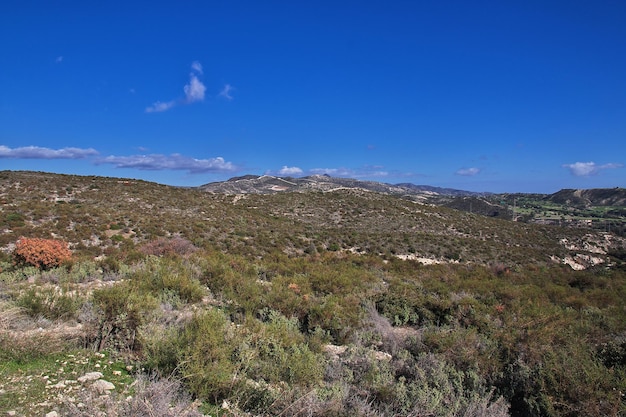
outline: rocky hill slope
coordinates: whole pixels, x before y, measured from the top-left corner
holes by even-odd
[[[565,204],[579,208],[583,208],[595,206],[626,206],[626,188],[617,188],[607,189],[564,189],[557,192],[546,197],[547,200],[558,204]]]
[[[364,181],[347,178],[332,177],[327,175],[314,175],[300,178],[284,177],[279,177],[268,175],[258,176],[252,175],[231,178],[226,181],[209,183],[198,187],[203,191],[232,194],[272,194],[281,192],[331,191],[343,188],[352,189],[357,189],[393,195],[408,196],[424,199],[434,196],[482,195],[482,193],[412,184],[408,183],[398,184],[390,184],[372,181]]]
[[[430,263],[445,262],[503,263],[511,264],[563,262],[579,268],[612,262],[607,254],[623,245],[622,240],[611,234],[588,230],[518,223],[421,203],[410,199],[353,186],[354,181],[325,177],[299,180],[293,186],[289,180],[272,177],[239,178],[223,183],[240,189],[245,186],[248,192],[234,195],[206,192],[207,186],[196,189],[172,187],[142,181],[108,178],[5,171],[0,173],[0,247],[7,257],[19,236],[56,237],[69,241],[74,252],[98,256],[113,248],[123,248],[163,236],[179,235],[199,244],[246,255],[263,256],[275,251],[294,254],[329,250],[415,259]],[[393,186],[356,182],[361,185],[395,191]],[[260,193],[278,187],[284,188],[284,192]],[[307,193],[288,191],[306,189],[307,185],[315,192]]]

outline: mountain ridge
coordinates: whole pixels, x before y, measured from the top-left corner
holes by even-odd
[[[225,181],[212,182],[196,187],[206,192],[233,194],[269,194],[281,192],[333,191],[339,188],[352,188],[394,195],[404,195],[425,198],[432,195],[447,196],[478,196],[492,194],[484,192],[476,192],[408,183],[391,184],[382,182],[361,180],[350,178],[334,177],[327,175],[314,175],[303,177],[284,177],[268,175],[246,175],[231,178]]]
[[[326,174],[301,177],[285,177],[269,175],[255,175],[250,174],[231,178],[225,181],[210,182],[193,188],[208,192],[230,194],[270,194],[282,192],[332,191],[341,188],[351,188],[399,196],[416,197],[422,199],[430,199],[434,197],[452,198],[457,197],[529,196],[534,196],[547,202],[573,206],[579,208],[597,206],[626,206],[626,189],[620,187],[608,188],[574,189],[565,188],[553,193],[519,193],[509,192],[505,193],[479,192],[450,188],[408,183],[400,183],[394,184],[382,182],[330,176]]]

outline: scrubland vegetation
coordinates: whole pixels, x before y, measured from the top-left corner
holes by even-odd
[[[0,179],[0,414],[41,415],[57,410],[59,415],[174,416],[226,415],[239,416],[618,416],[626,414],[626,273],[624,243],[615,236],[585,230],[513,223],[359,191],[245,196],[212,195],[192,190],[115,179],[4,172]],[[594,255],[604,262],[578,271],[559,260]],[[83,377],[94,370],[114,386],[103,391]],[[68,258],[59,242],[67,243],[73,254]],[[427,265],[413,258],[439,262]],[[25,241],[32,244],[26,253],[22,247]]]

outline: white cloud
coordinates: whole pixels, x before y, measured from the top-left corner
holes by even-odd
[[[58,149],[52,149],[43,147],[33,146],[10,148],[6,146],[0,145],[0,158],[25,159],[83,159],[92,156],[98,155],[98,153],[95,149],[91,148],[86,149],[82,148],[69,147]]]
[[[200,62],[196,61],[194,61],[191,66],[192,70],[193,70],[200,74],[203,74],[203,68]]]
[[[456,175],[465,176],[474,176],[480,173],[481,171],[480,169],[475,167],[470,167],[472,168],[464,168],[460,169],[455,172]]]
[[[166,111],[170,109],[176,105],[176,101],[162,102],[158,101],[153,104],[153,105],[146,108],[145,111],[147,113],[158,112],[162,112]]]
[[[277,172],[281,175],[298,175],[303,173],[302,169],[298,167],[290,167],[284,166]]]
[[[602,170],[607,169],[611,169],[620,168],[624,166],[622,164],[614,163],[608,163],[603,165],[599,165],[594,162],[576,162],[572,164],[567,164],[561,165],[565,168],[569,168],[571,174],[575,176],[587,176],[596,175]]]
[[[186,103],[191,103],[204,100],[205,92],[206,88],[204,84],[198,79],[196,75],[192,73],[190,76],[190,83],[184,86],[184,90],[186,98]]]
[[[234,99],[234,98],[231,94],[231,92],[235,89],[229,84],[225,84],[221,91],[220,90],[219,96],[226,99],[230,101]]]
[[[184,86],[183,88],[185,96],[183,99],[177,99],[164,102],[158,101],[145,109],[145,113],[164,112],[180,104],[190,104],[195,102],[204,101],[205,95],[206,87],[198,77],[198,74],[202,75],[202,66],[198,61],[194,61],[191,65],[192,71],[189,76],[190,76],[189,83]]]
[[[157,154],[152,154],[148,155],[109,156],[96,162],[102,164],[111,164],[118,168],[133,168],[141,170],[185,170],[192,174],[212,172],[234,172],[237,168],[235,165],[226,161],[221,157],[206,159],[199,159],[188,157],[178,154],[167,155]]]

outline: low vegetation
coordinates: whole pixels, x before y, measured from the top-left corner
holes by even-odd
[[[89,416],[101,413],[120,416],[184,415],[287,416],[618,416],[626,414],[626,271],[620,238],[587,230],[513,223],[387,197],[353,192],[269,195],[238,198],[122,180],[29,173],[0,173],[4,255],[0,260],[0,414]],[[21,235],[60,243],[35,246],[46,260],[67,243],[73,254],[57,263],[15,262]],[[568,255],[602,256],[603,262],[579,271],[558,261]],[[90,193],[118,198],[92,207]],[[135,207],[154,203],[152,215]]]

